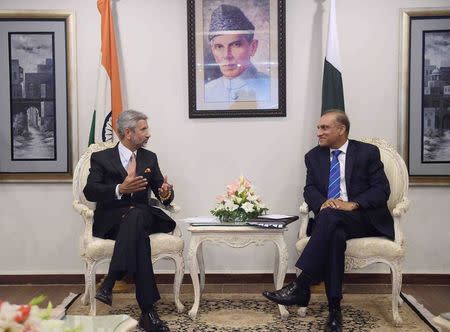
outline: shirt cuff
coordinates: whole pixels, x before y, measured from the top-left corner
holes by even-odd
[[[122,198],[122,194],[120,194],[119,189],[120,184],[118,184],[115,189],[115,194],[117,199],[120,200]]]

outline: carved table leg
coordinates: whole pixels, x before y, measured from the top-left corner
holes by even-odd
[[[199,267],[200,275],[200,290],[202,294],[204,289],[205,283],[205,268],[204,264],[203,247],[203,243],[201,243],[198,245],[197,254],[197,258]]]
[[[189,312],[189,316],[194,320],[196,317],[199,306],[200,300],[200,288],[198,275],[199,271],[198,263],[197,258],[197,250],[199,245],[197,237],[193,234],[191,235],[190,246],[188,256],[188,258],[190,273],[194,290],[194,304]]]
[[[278,268],[276,282],[275,287],[277,290],[282,288],[284,283],[285,275],[287,270],[288,258],[288,252],[287,247],[282,234],[280,234],[274,241],[277,247],[278,253]],[[289,313],[286,308],[282,305],[278,305],[282,320],[288,317]]]
[[[280,255],[278,249],[279,248],[275,248],[274,258],[275,256],[274,262],[273,279],[274,285],[276,289],[277,282],[278,276],[279,265],[280,261],[279,262]]]

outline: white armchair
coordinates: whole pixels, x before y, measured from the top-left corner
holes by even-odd
[[[113,147],[115,143],[107,142],[102,143],[92,144],[81,157],[77,164],[74,172],[73,185],[73,194],[74,198],[73,207],[82,217],[85,225],[84,232],[80,239],[80,254],[85,264],[85,291],[82,297],[82,303],[86,305],[90,304],[90,315],[96,315],[96,302],[94,297],[96,290],[95,280],[97,266],[102,263],[110,262],[112,255],[115,241],[93,237],[92,231],[95,203],[87,201],[83,193],[89,172],[91,153]],[[184,274],[184,261],[183,256],[184,242],[181,236],[181,232],[177,225],[172,234],[160,233],[150,235],[151,243],[152,264],[161,259],[172,259],[175,263],[175,275],[173,287],[175,302],[178,312],[182,312],[184,307],[179,298],[181,284]],[[166,209],[166,213],[176,213],[180,209],[176,206],[172,204]]]
[[[402,268],[401,264],[405,254],[405,240],[400,227],[400,221],[409,208],[409,201],[407,197],[408,187],[408,175],[406,166],[403,160],[396,150],[385,141],[381,139],[373,138],[365,138],[360,141],[376,145],[379,149],[386,174],[390,184],[391,193],[388,202],[388,207],[394,219],[394,224],[395,240],[392,241],[382,237],[368,237],[348,240],[345,255],[345,271],[365,267],[374,263],[382,263],[387,264],[390,268],[392,276],[392,308],[393,318],[396,325],[401,324],[401,318],[398,311],[398,307],[402,302],[400,295],[402,280]],[[300,255],[303,251],[309,239],[306,234],[309,217],[309,208],[305,201],[300,207],[301,226],[299,232],[299,239],[296,244],[296,249]],[[299,315],[304,316],[306,313],[306,308],[299,308]]]

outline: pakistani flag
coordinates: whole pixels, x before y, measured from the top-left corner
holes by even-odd
[[[333,109],[338,109],[345,111],[342,79],[340,58],[336,19],[335,0],[331,0],[331,4],[329,20],[328,38],[326,55],[324,63],[324,67],[322,91],[322,108],[321,113],[323,114],[326,110]]]
[[[116,123],[118,117],[122,110],[122,102],[118,61],[116,49],[116,44],[113,18],[111,12],[110,0],[97,0],[97,6],[101,16],[101,48],[100,63],[97,80],[97,88],[94,111],[93,112],[89,138],[89,145],[101,141],[111,141],[115,139]]]

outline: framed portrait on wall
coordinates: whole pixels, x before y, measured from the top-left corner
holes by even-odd
[[[0,181],[70,181],[72,177],[72,163],[77,154],[77,139],[71,139],[76,131],[76,98],[74,46],[74,16],[72,12],[40,11],[0,11],[0,107],[2,111],[0,115]]]
[[[418,8],[402,10],[402,32],[401,51],[402,49],[400,88],[400,149],[407,165],[410,177],[410,183],[414,185],[450,185],[450,8]]]
[[[284,0],[187,0],[188,23],[189,106],[189,118],[236,117],[253,117],[286,116],[285,61],[285,9]]]

